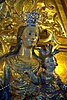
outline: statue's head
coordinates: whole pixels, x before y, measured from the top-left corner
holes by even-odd
[[[46,71],[49,73],[52,73],[56,67],[58,65],[55,57],[53,56],[49,56],[51,57],[46,57],[45,60]]]
[[[22,34],[22,41],[24,46],[28,48],[30,48],[36,45],[38,38],[39,31],[37,27],[33,26],[29,26],[25,28]]]

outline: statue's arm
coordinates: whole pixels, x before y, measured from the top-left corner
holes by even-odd
[[[34,84],[39,84],[39,77],[36,76],[33,72],[29,71],[30,72],[27,72],[28,75],[31,79]]]
[[[43,82],[41,81],[46,79],[44,79],[43,68],[41,66],[36,74],[34,72],[30,71],[27,72],[28,75],[31,79],[33,83],[38,85]]]
[[[9,94],[8,96],[9,92],[9,85],[8,87],[9,82],[8,78],[9,74],[7,73],[9,73],[9,69],[8,65],[5,65],[3,71],[0,71],[0,96],[1,98],[0,99],[3,100],[7,100],[8,97],[9,99]]]

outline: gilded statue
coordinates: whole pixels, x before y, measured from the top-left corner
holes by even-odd
[[[32,51],[33,51],[32,49],[36,46],[38,39],[39,30],[38,27],[32,26],[29,26],[25,27],[19,38],[21,39],[20,44],[21,46],[17,54],[16,55],[14,54],[9,53],[9,55],[3,57],[2,59],[4,60],[6,57],[6,64],[4,68],[4,74],[2,76],[0,82],[1,80],[1,87],[0,91],[3,91],[2,98],[8,98],[5,100],[31,100],[29,99],[34,100],[45,100],[54,98],[56,99],[54,100],[58,100],[56,98],[63,98],[61,91],[60,93],[60,88],[57,84],[54,78],[53,72],[55,68],[55,67],[57,64],[57,62],[54,56],[53,56],[56,52],[52,54],[51,53],[52,48],[51,45],[47,45],[46,48],[46,52],[41,49],[42,57],[46,57],[43,60],[43,61],[39,58],[38,58],[35,56],[34,55]],[[22,28],[21,26],[18,31],[19,33]]]
[[[62,88],[64,85],[56,74],[55,75],[54,69],[56,68],[57,64],[56,58],[53,56],[60,51],[54,48],[54,51],[52,51],[52,43],[55,47],[57,44],[57,42],[55,38],[57,33],[57,36],[61,30],[62,31],[59,24],[55,19],[56,15],[55,13],[53,16],[49,15],[48,11],[48,7],[50,10],[54,8],[55,7],[51,6],[47,7],[44,3],[40,2],[36,2],[40,0],[29,0],[29,2],[28,4],[28,0],[26,0],[23,2],[24,0],[13,0],[13,2],[8,0],[5,0],[3,4],[1,6],[2,9],[0,14],[3,17],[1,18],[0,19],[1,23],[0,28],[1,32],[0,37],[1,43],[3,47],[3,50],[6,49],[3,56],[1,57],[0,58],[1,61],[4,61],[3,70],[0,76],[0,92],[1,100],[58,100],[62,99],[64,100],[64,97],[62,92]],[[37,47],[37,42],[38,44],[39,38],[39,34],[42,33],[42,32],[46,34],[45,37],[46,37],[48,31],[49,35],[48,39],[41,41],[41,44],[44,43],[44,49],[40,46],[41,47]],[[37,48],[38,48],[39,56],[37,56],[34,52],[34,50]],[[6,8],[3,13],[5,14],[3,15],[2,15],[2,11],[4,8],[4,6],[5,4]],[[12,43],[15,43],[15,39],[17,40],[16,45],[14,45],[13,44],[14,48],[12,47]],[[2,38],[2,33],[5,32],[5,34]],[[31,5],[31,10],[29,5],[30,3]],[[21,5],[20,7],[18,6]],[[26,4],[27,2],[27,6]],[[13,41],[14,38],[14,42]],[[59,83],[58,81],[59,79]]]
[[[9,66],[10,70],[10,74],[11,72],[10,81],[10,85],[11,83],[10,88],[11,88],[10,90],[12,94],[12,95],[16,95],[16,100],[17,100],[18,97],[18,100],[22,100],[24,99],[26,95],[28,95],[32,94],[36,91],[37,85],[34,84],[39,84],[39,81],[37,77],[37,74],[39,70],[40,65],[39,61],[35,59],[35,58],[32,54],[32,46],[33,48],[36,44],[38,39],[38,35],[39,31],[38,33],[38,28],[34,27],[31,27],[29,26],[25,28],[22,34],[22,45],[18,54],[18,55],[11,57],[10,56],[8,60],[8,57],[6,61],[7,65],[5,67],[6,71],[7,70]],[[12,98],[11,100],[13,100]],[[7,80],[8,82],[8,79]]]

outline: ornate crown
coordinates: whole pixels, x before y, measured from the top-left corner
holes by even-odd
[[[26,17],[25,22],[26,22],[28,26],[35,26],[38,21],[39,15],[38,13],[34,11],[35,12],[27,13],[26,12]]]

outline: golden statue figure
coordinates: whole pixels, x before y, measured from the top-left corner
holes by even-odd
[[[8,55],[3,58],[3,61],[5,57],[6,59],[6,64],[4,68],[4,74],[1,76],[3,76],[0,81],[1,81],[1,85],[4,84],[1,89],[2,90],[3,90],[4,95],[3,97],[8,99],[9,97],[10,99],[11,100],[40,100],[40,98],[46,98],[48,99],[53,98],[58,95],[59,97],[56,98],[63,98],[62,93],[61,95],[60,89],[56,82],[55,83],[53,72],[57,64],[56,60],[51,53],[50,45],[47,45],[46,50],[46,55],[43,55],[47,58],[44,59],[44,63],[43,64],[45,65],[46,69],[42,66],[41,60],[36,58],[33,54],[32,56],[32,51],[33,47],[35,47],[37,43],[39,34],[39,30],[38,27],[33,26],[29,26],[25,27],[25,28],[22,33],[19,33],[20,31],[23,27],[20,27],[18,31],[19,34],[23,34],[21,35],[20,36],[22,43],[18,53],[16,55],[14,54],[11,56],[10,52],[8,57]],[[53,92],[54,94],[54,95],[52,94]],[[46,90],[44,91],[45,88]],[[59,95],[57,94],[60,93]],[[48,88],[47,86],[48,84]],[[49,88],[49,92],[48,90]],[[7,92],[7,96],[6,94]],[[54,85],[56,86],[53,86]],[[46,85],[46,88],[45,87]]]
[[[19,100],[23,100],[27,94],[28,95],[35,93],[37,87],[38,86],[34,84],[39,84],[37,76],[37,74],[39,70],[40,65],[39,61],[35,59],[35,58],[32,54],[32,49],[35,45],[36,47],[36,45],[38,38],[39,31],[38,28],[33,26],[33,27],[28,26],[28,27],[25,28],[22,34],[22,44],[19,52],[18,55],[14,55],[13,57],[8,57],[6,61],[7,65],[5,67],[6,71],[7,70],[9,66],[10,70],[10,74],[11,72],[10,81],[10,88],[11,88],[10,90],[12,94],[12,95],[16,95],[16,100],[18,99]],[[13,100],[15,99],[10,99]],[[7,80],[8,82],[8,79]]]
[[[63,95],[62,94],[62,90],[60,91],[61,86],[63,87],[64,85],[61,81],[57,76],[54,71],[55,67],[56,69],[57,63],[56,58],[53,56],[57,53],[56,48],[60,48],[58,52],[64,50],[65,53],[66,51],[67,53],[66,48],[62,48],[62,47],[67,45],[61,41],[61,38],[62,36],[65,41],[66,39],[66,38],[62,28],[56,16],[57,14],[53,12],[54,8],[54,6],[51,6],[47,4],[45,4],[44,0],[43,1],[37,0],[12,0],[3,0],[2,4],[0,6],[0,23],[1,21],[0,28],[0,42],[1,46],[0,53],[0,60],[5,63],[1,64],[2,69],[0,69],[0,92],[1,100],[54,100],[52,99],[59,100],[60,98],[64,99]],[[34,56],[33,51],[34,49],[38,49],[39,54],[38,58],[36,54]],[[57,84],[61,84],[62,85],[60,86]],[[56,76],[58,78],[55,78],[55,74]],[[44,49],[41,47],[44,46]],[[52,46],[53,44],[53,48],[52,50]],[[41,55],[42,56],[41,59],[40,58]],[[58,83],[58,79],[60,80]]]

